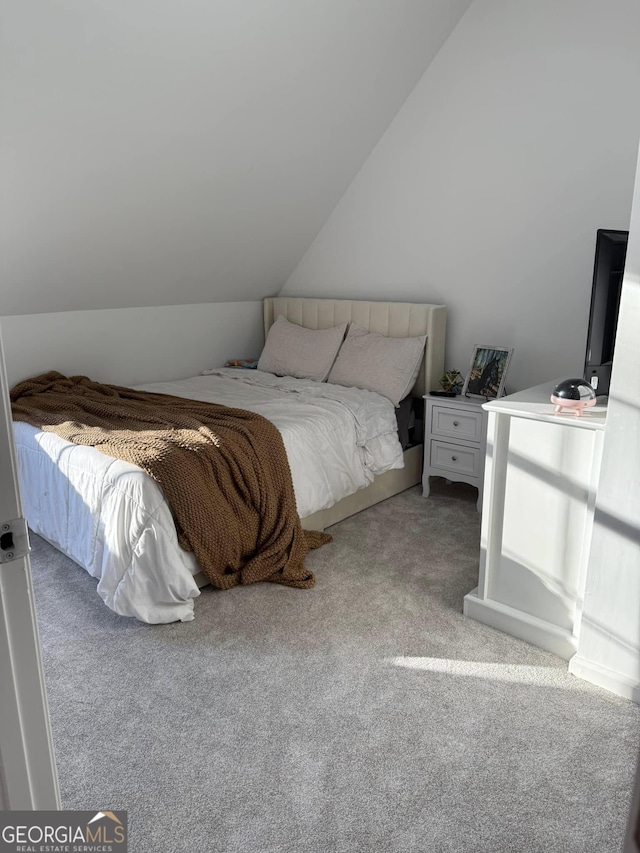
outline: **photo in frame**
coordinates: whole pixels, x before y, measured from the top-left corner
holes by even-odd
[[[470,367],[461,393],[468,397],[480,397],[486,399],[495,399],[503,395],[506,374],[514,349],[492,345],[474,345]]]

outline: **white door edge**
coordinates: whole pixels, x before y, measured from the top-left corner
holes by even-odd
[[[4,541],[0,566],[0,716],[0,808],[7,810],[60,810],[60,799],[49,716],[28,553],[11,559],[9,545]],[[0,534],[3,523],[22,518],[22,508],[19,489],[9,395],[2,342],[0,334]]]

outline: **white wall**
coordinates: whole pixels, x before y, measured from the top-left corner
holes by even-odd
[[[639,368],[640,312],[640,163],[639,159],[621,300],[604,441],[601,474],[599,481],[581,627],[577,655],[570,661],[570,671],[640,703],[640,374]]]
[[[264,342],[262,301],[123,309],[114,309],[19,315],[0,318],[9,388],[22,379],[50,370],[56,370],[66,375],[83,374],[102,382],[127,385],[190,377],[209,367],[221,366],[227,359],[259,357]]]
[[[0,6],[0,102],[2,106],[3,167],[0,236],[0,310],[3,315],[118,307],[254,300],[277,293],[361,165],[471,0],[172,0],[64,0],[4,0]]]
[[[300,263],[280,293],[290,295],[444,302],[449,306],[447,367],[467,371],[474,342],[516,347],[506,386],[511,392],[558,376],[582,374],[597,227],[628,229],[637,146],[640,135],[640,112],[634,108],[640,89],[640,2],[627,0],[474,0]]]

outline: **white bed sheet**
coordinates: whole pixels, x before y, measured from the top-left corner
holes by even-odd
[[[24,511],[29,526],[98,579],[98,593],[107,606],[119,614],[151,623],[193,620],[193,599],[200,594],[193,577],[200,569],[194,557],[179,547],[172,515],[157,483],[135,466],[107,456],[91,447],[77,446],[22,422],[13,424]],[[328,507],[371,482],[378,473],[403,466],[403,454],[397,435],[394,406],[385,398],[371,392],[286,377],[278,377],[255,370],[217,369],[191,379],[137,386],[143,390],[208,401],[257,412],[272,421],[282,434],[290,465],[299,514],[302,518]]]

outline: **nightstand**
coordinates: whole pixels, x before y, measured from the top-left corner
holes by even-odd
[[[425,395],[425,433],[423,475],[422,481],[424,498],[430,494],[429,476],[440,476],[452,481],[468,483],[478,488],[477,510],[481,513],[482,503],[487,425],[487,413],[482,407],[484,400],[464,397],[447,398]]]

